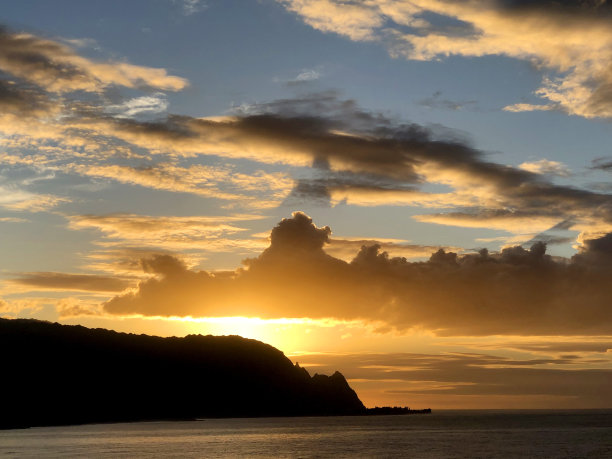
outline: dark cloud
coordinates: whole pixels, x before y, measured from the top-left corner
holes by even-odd
[[[99,92],[109,85],[115,85],[136,88],[153,88],[169,90],[178,90],[184,88],[187,83],[185,79],[167,75],[166,70],[136,66],[122,62],[94,62],[76,54],[72,48],[55,40],[47,39],[24,32],[14,32],[0,25],[0,70],[52,92],[59,93],[78,91]]]
[[[364,173],[321,171],[318,178],[304,178],[296,180],[294,188],[283,204],[288,205],[306,203],[330,206],[334,194],[341,195],[346,192],[365,192],[375,195],[383,195],[387,192],[394,192],[407,193],[418,191],[418,187],[413,184],[421,180],[417,176],[407,177],[405,181],[379,175]]]
[[[592,161],[592,164],[591,169],[596,169],[605,171],[609,171],[612,170],[612,158],[608,157],[603,157],[601,158],[597,158]]]
[[[330,238],[329,243],[325,249],[327,253],[335,257],[350,261],[364,246],[373,248],[373,250],[390,253],[395,256],[410,258],[429,258],[431,254],[440,250],[461,250],[457,248],[427,245],[411,244],[404,241],[396,241],[392,240],[380,241],[373,238],[369,239],[358,238],[348,239],[344,239]]]
[[[143,262],[144,269],[159,276],[141,282],[137,291],[115,297],[103,305],[108,313],[172,316],[253,316],[269,318],[292,317],[329,318],[377,322],[402,331],[416,326],[432,330],[441,335],[480,335],[503,334],[530,335],[603,335],[611,333],[612,310],[609,306],[612,289],[609,279],[612,273],[612,235],[585,242],[583,250],[570,260],[553,258],[547,254],[544,242],[534,243],[529,250],[516,246],[491,254],[485,249],[476,254],[459,255],[440,249],[425,262],[411,262],[401,257],[391,257],[377,245],[364,245],[349,263],[327,254],[324,249],[329,240],[329,227],[318,228],[304,213],[295,213],[292,218],[283,220],[272,230],[271,245],[259,257],[245,260],[245,268],[223,276],[187,269],[182,263],[167,256]]]
[[[569,230],[576,223],[573,221],[568,219],[557,224],[545,231],[538,234],[522,245],[530,246],[538,242],[543,243],[548,246],[551,245],[565,244],[573,242],[575,240],[574,236],[562,235],[558,233]]]
[[[295,181],[295,185],[288,196],[283,203],[283,205],[290,207],[306,202],[323,206],[330,206],[331,199],[331,195],[327,181],[314,179],[299,179]]]
[[[322,251],[324,244],[328,243],[331,230],[328,226],[321,228],[317,228],[313,223],[311,218],[300,212],[296,212],[291,219],[284,219],[271,231],[271,243],[270,248],[266,250],[262,256],[268,256],[273,253],[288,251],[306,251],[310,254],[314,254],[323,255]]]
[[[548,15],[563,14],[582,15],[586,16],[606,14],[612,14],[612,5],[606,0],[494,0],[493,3],[497,5],[499,9],[508,11],[527,12],[539,11]]]
[[[96,275],[80,274],[73,274],[53,272],[33,272],[29,273],[22,273],[20,277],[11,280],[11,282],[21,285],[40,289],[63,290],[86,291],[109,292],[119,292],[134,284],[133,281],[114,277]]]
[[[360,110],[354,101],[341,101],[333,94],[324,93],[300,99],[284,100],[251,107],[228,119],[217,120],[172,116],[164,121],[149,123],[130,120],[106,120],[103,129],[122,139],[140,146],[180,152],[216,154],[232,157],[244,157],[264,162],[310,163],[316,165],[313,176],[298,180],[288,202],[295,203],[311,198],[316,202],[328,205],[328,195],[341,202],[345,195],[350,203],[360,205],[360,200],[349,198],[365,191],[380,198],[382,204],[386,200],[401,204],[402,200],[389,198],[389,192],[409,193],[421,188],[424,183],[441,183],[451,187],[452,191],[433,195],[434,204],[427,204],[427,192],[410,202],[413,206],[422,202],[431,207],[470,207],[469,212],[461,211],[471,218],[480,217],[484,221],[491,212],[521,213],[529,219],[544,215],[562,221],[568,220],[612,223],[612,199],[610,195],[551,183],[544,175],[488,161],[484,153],[472,147],[463,140],[450,138],[447,132],[398,121],[390,117]],[[458,202],[457,194],[461,195],[462,201]]]
[[[88,75],[81,69],[69,62],[58,58],[70,56],[69,48],[59,43],[39,38],[32,35],[15,33],[0,25],[0,68],[20,78],[31,81],[44,87],[64,87],[68,84],[79,86],[88,80]]]
[[[52,109],[52,104],[48,97],[40,91],[26,85],[22,85],[10,80],[0,80],[0,109],[3,115],[9,113],[14,115],[25,116],[45,113]]]
[[[525,245],[529,245],[534,244],[540,242],[546,244],[547,246],[554,245],[558,245],[567,244],[572,242],[576,239],[571,236],[561,236],[543,233],[541,233],[535,237],[525,243]]]

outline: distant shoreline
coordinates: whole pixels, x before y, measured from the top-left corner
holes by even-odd
[[[407,407],[375,407],[373,408],[366,408],[364,415],[368,416],[375,415],[398,415],[421,414],[431,414],[432,410],[430,408],[422,409],[411,409]]]

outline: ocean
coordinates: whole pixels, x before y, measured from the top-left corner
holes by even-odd
[[[62,458],[66,457],[115,458],[196,457],[200,458],[229,457],[289,457],[293,458],[350,457],[477,458],[612,458],[612,410],[538,411],[435,411],[431,414],[386,416],[214,419],[173,422],[147,422],[35,428],[0,431],[0,457]]]

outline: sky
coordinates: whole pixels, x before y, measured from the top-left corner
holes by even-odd
[[[148,0],[89,2],[74,0],[24,0],[2,4],[0,31],[0,315],[167,336],[193,334],[236,334],[273,344],[311,373],[343,372],[366,406],[399,405],[420,408],[612,408],[612,39],[612,3],[605,0]]]

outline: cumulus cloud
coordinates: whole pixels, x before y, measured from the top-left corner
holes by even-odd
[[[433,253],[441,249],[448,251],[460,251],[462,248],[454,247],[411,244],[407,241],[399,239],[383,238],[330,238],[325,248],[325,252],[334,257],[347,261],[352,260],[357,252],[364,246],[377,246],[379,251],[386,252],[395,257],[414,258],[428,258]]]
[[[144,270],[156,277],[141,281],[137,290],[113,298],[104,304],[104,310],[110,314],[165,316],[255,316],[265,318],[330,318],[384,323],[386,327],[402,330],[421,328],[432,330],[441,335],[535,335],[582,335],[611,334],[609,299],[612,292],[608,279],[612,272],[612,239],[609,235],[601,239],[585,241],[582,251],[570,260],[552,258],[546,254],[546,245],[540,241],[527,250],[517,245],[492,254],[483,249],[479,253],[462,255],[440,249],[425,262],[412,262],[380,251],[380,245],[364,245],[349,263],[325,253],[324,247],[329,243],[331,231],[328,227],[317,227],[307,215],[298,212],[282,221],[272,230],[269,247],[258,257],[245,260],[245,267],[232,272],[216,273],[190,270],[180,261],[170,256],[142,260]]]
[[[417,60],[432,60],[454,55],[472,57],[499,55],[528,61],[549,72],[536,94],[543,99],[542,104],[515,104],[505,108],[510,111],[541,110],[556,109],[584,117],[612,117],[612,28],[612,6],[607,2],[558,2],[550,0],[525,1],[485,0],[419,0],[349,2],[338,0],[277,0],[315,29],[336,33],[357,41],[377,41],[383,43],[392,55]]]

